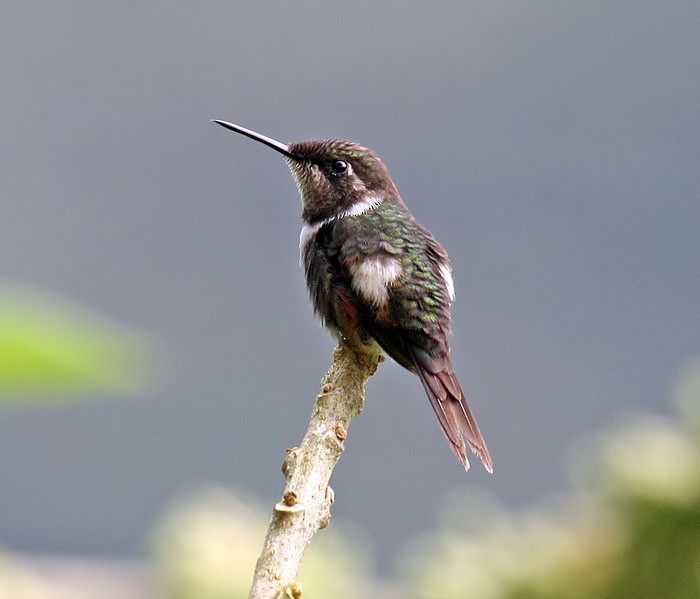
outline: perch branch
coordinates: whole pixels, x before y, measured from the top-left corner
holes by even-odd
[[[289,450],[282,467],[286,480],[285,488],[280,502],[275,505],[260,557],[257,562],[249,599],[300,599],[302,586],[296,580],[304,551],[315,533],[329,524],[334,494],[329,484],[334,467],[342,454],[349,424],[362,410],[364,401],[364,387],[368,378],[376,369],[378,357],[366,355],[359,359],[355,353],[341,344],[334,350],[332,363],[321,383],[321,393],[317,396],[307,431],[299,447]]]

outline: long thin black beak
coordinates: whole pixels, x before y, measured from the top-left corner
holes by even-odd
[[[287,157],[293,159],[298,159],[298,157],[291,153],[287,145],[269,137],[236,124],[220,120],[212,119],[212,122],[216,123],[226,128],[260,142],[283,154]]]

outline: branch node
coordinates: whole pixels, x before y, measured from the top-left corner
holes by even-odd
[[[291,507],[299,503],[298,496],[296,492],[292,490],[287,490],[283,495],[283,501],[286,506]]]
[[[342,442],[338,438],[334,431],[327,431],[324,436],[324,440],[326,445],[334,454],[341,455],[344,451],[344,446]]]
[[[302,588],[301,583],[297,582],[292,582],[286,586],[284,594],[290,599],[301,599],[302,595]]]
[[[275,505],[274,510],[279,513],[292,514],[303,512],[305,509],[304,503],[299,503],[290,506],[283,502],[279,502]]]
[[[336,438],[340,441],[344,441],[347,437],[347,431],[343,425],[341,424],[337,424],[334,430]]]
[[[299,501],[298,494],[292,490],[288,490],[284,492],[282,500],[275,505],[275,511],[290,514],[304,511],[305,507],[303,503]]]

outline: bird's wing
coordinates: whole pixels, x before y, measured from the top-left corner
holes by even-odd
[[[377,223],[377,218],[394,218],[393,214],[369,215],[342,224],[352,229],[344,232],[342,244],[338,248],[339,265],[350,282],[358,312],[362,315],[363,325],[389,356],[405,368],[418,374],[448,442],[465,469],[469,467],[464,440],[480,458],[487,470],[492,471],[492,463],[487,447],[453,370],[447,336],[450,332],[450,307],[454,294],[450,266],[445,251],[429,232],[413,219],[402,214],[390,223]]]

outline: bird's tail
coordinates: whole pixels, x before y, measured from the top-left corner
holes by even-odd
[[[414,359],[415,367],[444,433],[453,451],[466,470],[470,467],[466,452],[465,439],[471,449],[480,459],[488,472],[493,473],[492,461],[488,449],[472,412],[463,393],[448,356],[441,365],[440,370],[436,371],[427,368]]]

